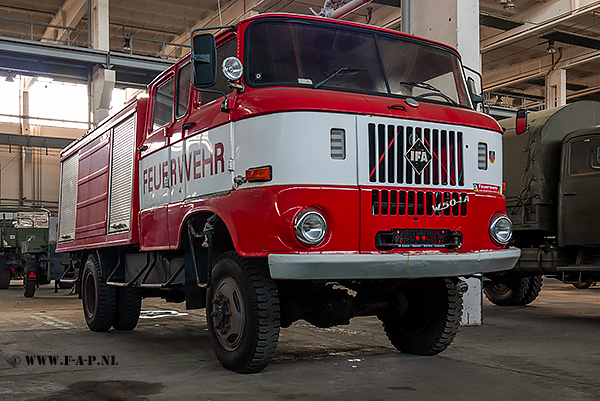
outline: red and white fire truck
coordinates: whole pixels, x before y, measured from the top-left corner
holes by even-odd
[[[319,327],[347,324],[353,316],[377,315],[392,343],[399,351],[429,356],[445,349],[452,341],[461,323],[463,282],[459,277],[512,268],[521,252],[508,246],[512,228],[502,193],[502,130],[493,119],[474,110],[459,53],[446,45],[376,27],[316,17],[289,15],[261,15],[222,29],[217,36],[201,32],[193,36],[191,52],[149,84],[149,97],[135,100],[62,151],[58,250],[70,254],[71,265],[80,281],[85,318],[91,331],[130,330],[137,325],[142,297],[161,297],[169,301],[186,302],[187,308],[206,308],[207,322],[218,360],[229,370],[252,373],[264,368],[275,352],[280,329],[301,318]]]

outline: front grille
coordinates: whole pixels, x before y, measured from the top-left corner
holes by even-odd
[[[395,190],[379,190],[375,189],[371,191],[372,201],[372,215],[396,215],[401,216],[405,215],[414,216],[467,216],[467,211],[468,195],[464,193],[455,192]]]
[[[463,133],[459,131],[441,130],[414,126],[392,125],[368,123],[369,172],[369,181],[373,183],[391,183],[425,185],[465,186],[463,154]],[[420,139],[431,155],[431,161],[420,175],[404,156],[418,138]]]

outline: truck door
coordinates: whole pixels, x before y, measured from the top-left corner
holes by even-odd
[[[590,134],[583,136],[578,136],[563,143],[562,166],[562,177],[559,189],[559,242],[560,246],[573,245],[600,245],[600,209],[598,205],[600,193],[600,140],[600,134]]]
[[[140,153],[140,222],[141,244],[144,249],[168,249],[169,244],[168,227],[168,205],[170,201],[169,164],[170,157],[169,140],[173,129],[174,95],[174,71],[170,74],[166,74],[163,79],[151,88],[150,95],[152,108],[149,112],[150,123],[145,127],[146,137],[139,149]]]

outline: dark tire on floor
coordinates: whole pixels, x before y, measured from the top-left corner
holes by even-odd
[[[593,284],[595,282],[591,281],[583,281],[585,282],[575,283],[572,284],[575,288],[580,289],[586,289],[590,288]]]
[[[520,305],[520,302],[525,299],[529,289],[529,277],[512,277],[508,278],[500,277],[495,277],[490,281],[484,281],[483,286],[484,293],[489,301],[498,306],[515,306]]]
[[[123,331],[128,330],[133,330],[137,325],[141,309],[142,298],[140,289],[131,287],[129,288],[116,288],[116,309],[113,324],[114,329]]]
[[[234,252],[228,252],[219,257],[214,266],[211,286],[207,293],[206,316],[214,351],[221,364],[227,369],[240,373],[255,373],[265,368],[274,355],[278,342],[280,326],[280,306],[276,287],[269,274],[268,267],[264,259],[243,258]]]
[[[523,299],[520,300],[517,305],[521,305],[522,306],[527,305],[534,301],[538,296],[541,290],[543,283],[543,276],[533,276],[529,278],[529,284],[527,289],[524,295]]]
[[[73,288],[74,284],[75,283],[66,283],[59,280],[58,279],[57,285],[58,283],[58,288],[63,289],[69,289]]]
[[[390,307],[381,311],[378,316],[382,323],[386,334],[391,343],[401,352],[418,355],[435,355],[446,349],[452,342],[459,330],[462,316],[462,298],[458,291],[455,283],[451,279],[437,278],[431,279],[415,280],[398,290],[398,301],[395,307]]]
[[[36,288],[36,282],[32,280],[28,280],[26,276],[23,279],[23,288],[24,296],[29,298],[34,296]]]
[[[11,277],[11,270],[9,269],[0,267],[0,289],[8,289],[10,285]]]
[[[87,324],[90,330],[95,331],[108,331],[113,324],[115,316],[116,304],[116,294],[115,287],[107,285],[105,279],[102,278],[101,271],[97,256],[94,254],[90,254],[84,266],[81,286],[84,315]]]

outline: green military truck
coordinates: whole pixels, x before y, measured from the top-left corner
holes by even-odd
[[[56,239],[56,218],[51,218],[48,210],[38,207],[14,206],[0,206],[0,289],[8,289],[11,279],[22,279],[25,297],[33,297],[37,286],[50,283],[53,278],[58,281],[64,269],[60,258],[54,254]]]
[[[552,277],[570,284],[592,283],[600,280],[600,129],[600,102],[590,101],[580,101],[561,107],[528,114],[521,110],[516,117],[499,122],[506,131],[503,138],[504,156],[503,172],[506,191],[507,213],[513,223],[513,243],[522,249],[521,259],[512,270],[498,274],[485,274],[484,290],[486,297],[493,303],[500,306],[525,305],[535,300],[541,289],[543,276]]]

